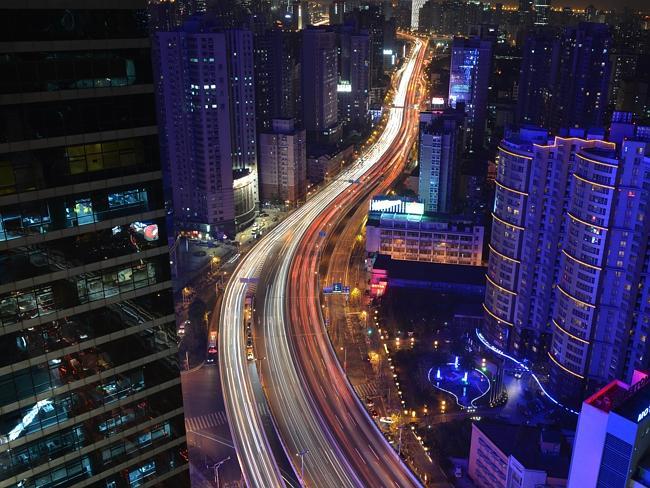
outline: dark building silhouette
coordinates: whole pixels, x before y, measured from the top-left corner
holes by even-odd
[[[566,29],[560,42],[557,79],[551,122],[551,128],[555,130],[567,127],[598,127],[604,124],[607,107],[608,87],[610,76],[610,61],[609,54],[612,42],[608,25],[593,23],[580,23],[578,27]]]
[[[0,6],[0,53],[2,72],[0,103],[0,352],[0,485],[17,487],[92,486],[115,487],[136,486],[189,487],[188,463],[183,456],[186,442],[161,171],[146,1],[119,2],[119,9],[110,2],[87,0],[83,2],[3,2]]]
[[[518,90],[517,111],[517,121],[521,124],[530,124],[542,127],[548,126],[550,122],[550,109],[554,100],[555,89],[558,66],[559,45],[557,32],[553,30],[540,28],[527,33],[522,50],[522,57]]]

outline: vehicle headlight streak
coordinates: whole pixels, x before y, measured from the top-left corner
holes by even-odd
[[[418,39],[415,43],[410,59],[400,74],[399,86],[383,132],[376,142],[359,158],[359,162],[350,166],[301,207],[295,211],[257,243],[244,258],[233,273],[224,293],[220,317],[221,336],[219,342],[220,373],[226,411],[242,471],[248,486],[266,488],[285,485],[267,440],[251,382],[249,367],[254,367],[245,359],[244,314],[243,304],[247,284],[240,282],[242,278],[258,277],[267,257],[279,243],[290,236],[291,243],[287,252],[293,253],[305,231],[317,216],[341,194],[355,184],[349,181],[356,181],[373,167],[395,140],[401,127],[409,82],[415,68],[415,59],[423,44]],[[283,266],[279,273],[288,273],[288,258]]]

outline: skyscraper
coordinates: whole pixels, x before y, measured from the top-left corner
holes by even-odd
[[[643,188],[650,161],[646,155],[647,143],[636,139],[632,129],[621,129],[628,138],[616,137],[617,143],[604,141],[579,131],[546,144],[544,131],[523,130],[506,138],[499,149],[493,224],[485,303],[486,315],[486,334],[494,344],[521,357],[548,357],[551,372],[549,390],[559,400],[575,405],[593,388],[617,377],[629,378],[635,368],[641,367],[645,354],[645,338],[650,320],[643,305],[647,291],[637,284],[645,282],[648,231],[643,209],[649,199]]]
[[[455,37],[453,41],[451,55],[450,81],[449,88],[449,103],[454,109],[459,101],[464,103],[467,116],[467,135],[465,139],[467,150],[482,148],[485,131],[485,125],[487,106],[487,97],[490,74],[492,53],[492,42],[475,37],[468,38]]]
[[[339,82],[337,89],[339,114],[340,120],[350,129],[361,131],[369,125],[369,94],[370,72],[370,40],[367,31],[359,31],[351,22],[340,26],[336,26],[338,50]]]
[[[302,118],[302,111],[300,107],[300,73],[299,34],[275,27],[254,38],[255,50],[255,87],[256,119],[260,131],[266,131],[271,129],[273,118],[292,118],[298,121]]]
[[[577,127],[586,128],[603,126],[607,107],[608,85],[610,78],[610,59],[611,37],[607,24],[581,23],[577,27],[566,29],[561,39],[555,96],[553,101],[551,129],[556,130],[568,127]]]
[[[426,211],[431,212],[451,213],[453,209],[453,199],[458,176],[460,151],[462,147],[463,125],[464,114],[461,107],[456,110],[448,109],[444,111],[424,112],[420,114],[418,151],[419,171],[419,200],[424,203]]]
[[[306,144],[306,130],[296,128],[293,119],[273,119],[272,131],[260,134],[260,178],[261,196],[264,201],[288,202],[295,203],[305,198],[307,181]]]
[[[315,27],[311,26],[302,31],[301,69],[303,110],[303,124],[311,141],[329,143],[334,142],[337,138],[340,131],[338,116],[337,84],[338,72],[336,38],[336,33],[328,27]]]
[[[0,479],[3,486],[37,487],[52,486],[189,486],[188,466],[181,453],[186,445],[159,154],[154,91],[145,1],[111,3],[88,0],[81,2],[3,2],[0,13],[3,78],[0,100],[0,383]]]
[[[379,89],[385,85],[385,80],[383,74],[384,29],[390,26],[391,24],[386,25],[383,10],[382,4],[366,4],[346,14],[345,17],[346,24],[352,24],[355,32],[364,31],[368,33],[369,39],[368,57],[370,75],[369,84],[369,89]]]
[[[556,78],[558,69],[559,42],[557,33],[549,29],[536,29],[527,33],[523,46],[518,88],[517,109],[517,122],[521,124],[528,124],[541,127],[550,126],[551,110],[555,95]]]
[[[254,218],[258,201],[257,178],[257,155],[253,74],[253,44],[251,31],[239,29],[220,29],[205,15],[187,20],[181,29],[170,32],[158,32],[155,37],[159,54],[156,65],[160,112],[160,121],[164,135],[161,141],[163,163],[168,168],[170,185],[173,193],[174,219],[177,230],[194,230],[215,235],[230,234],[246,225]]]

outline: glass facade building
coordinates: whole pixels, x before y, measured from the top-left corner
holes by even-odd
[[[189,486],[182,401],[165,219],[145,0],[96,1],[80,0],[18,2],[9,0],[0,4],[0,259],[0,487],[54,487],[81,486],[104,487]]]
[[[453,41],[451,53],[450,81],[449,86],[449,105],[455,109],[460,103],[464,104],[464,108],[467,116],[467,125],[465,143],[468,149],[477,149],[482,147],[485,131],[487,104],[487,97],[491,65],[492,51],[492,45],[490,41],[481,39],[477,37],[469,38],[456,37]]]

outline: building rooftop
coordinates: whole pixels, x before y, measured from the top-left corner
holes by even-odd
[[[389,255],[378,254],[373,265],[373,269],[381,269],[387,271],[389,278],[394,279],[434,282],[442,282],[458,284],[464,284],[484,286],[486,281],[485,276],[487,268],[479,266],[448,264],[400,260],[393,260]]]
[[[570,462],[570,449],[560,432],[549,430],[545,431],[541,427],[503,423],[492,420],[483,420],[475,424],[506,456],[514,456],[526,469],[545,471],[549,477],[564,479],[568,477]],[[561,442],[560,454],[544,454],[540,447],[540,439],[543,434],[547,443],[549,436]]]
[[[647,372],[635,371],[631,384],[627,384],[619,380],[614,380],[589,397],[583,402],[595,407],[606,413],[612,412],[617,414],[634,422],[638,422],[648,415],[647,409],[650,404],[650,377]]]
[[[403,226],[393,226],[396,228],[406,228],[408,223],[412,223],[425,226],[421,226],[422,230],[439,230],[444,231],[452,229],[461,232],[471,232],[473,227],[479,224],[475,224],[470,220],[465,219],[462,217],[439,213],[428,213],[420,215],[418,214],[393,212],[387,211],[370,211],[368,214],[368,220],[367,225],[374,226],[379,226],[382,222],[403,223]],[[426,224],[440,224],[438,225],[432,225],[429,229]]]
[[[648,415],[648,407],[650,404],[650,378],[646,375],[643,379],[632,385],[627,391],[627,397],[617,406],[613,408],[613,412],[623,417],[635,422],[639,422]]]

